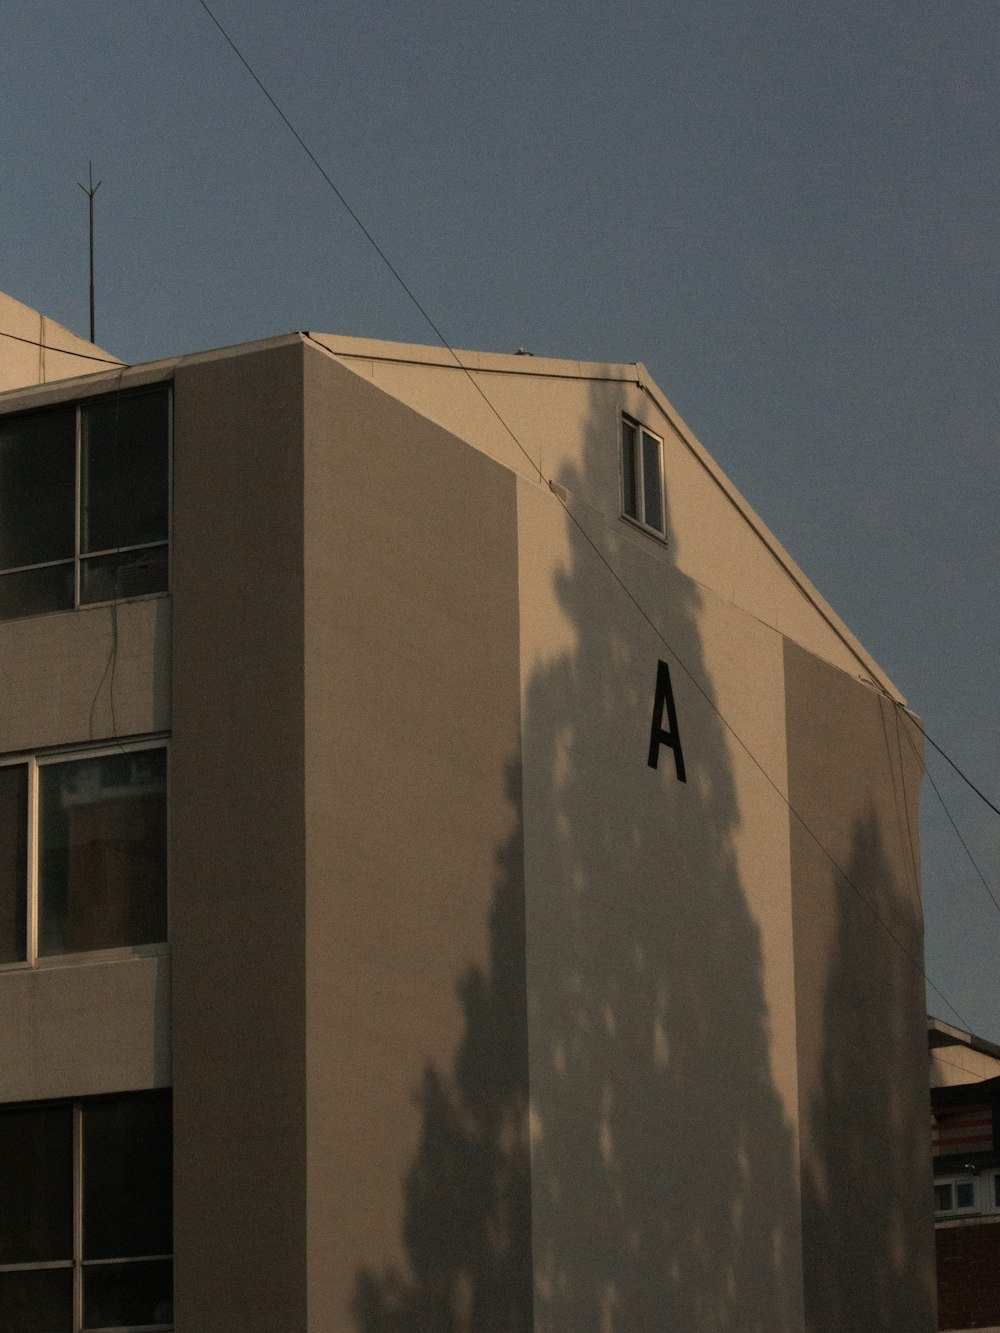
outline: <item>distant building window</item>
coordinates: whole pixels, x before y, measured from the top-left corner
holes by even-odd
[[[647,529],[661,536],[665,536],[663,481],[662,440],[638,422],[622,416],[622,465],[623,511],[626,516]]]
[[[9,619],[166,591],[168,570],[170,396],[165,385],[0,419],[0,619]]]
[[[964,1212],[972,1212],[976,1210],[976,1192],[974,1178],[966,1178],[943,1181],[936,1181],[934,1189],[935,1213],[939,1216]]]
[[[172,1171],[170,1098],[168,1093],[156,1092],[77,1101],[0,1107],[0,1327],[7,1333],[74,1333],[95,1329],[169,1329],[172,1325]]]
[[[165,943],[167,935],[166,748],[133,746],[78,755],[41,756],[0,766],[0,965],[32,965],[49,958],[95,951],[128,949]]]

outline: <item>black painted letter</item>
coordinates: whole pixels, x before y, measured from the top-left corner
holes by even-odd
[[[659,660],[651,728],[648,761],[650,767],[657,769],[660,746],[665,745],[673,750],[677,780],[686,782],[685,768],[668,665]],[[664,706],[666,710],[669,730],[663,728]]]

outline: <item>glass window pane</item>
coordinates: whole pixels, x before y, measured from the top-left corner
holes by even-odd
[[[0,570],[75,556],[76,420],[74,407],[0,420]]]
[[[26,764],[0,768],[0,963],[24,961],[26,957],[27,871],[27,804],[28,770]]]
[[[934,1188],[935,1211],[942,1212],[951,1211],[952,1205],[951,1184],[938,1184]]]
[[[81,562],[81,577],[80,600],[82,604],[142,596],[167,590],[167,545],[143,548],[120,555],[116,554],[87,558]]]
[[[624,508],[625,514],[638,519],[636,479],[636,429],[631,423],[623,420],[622,425]]]
[[[0,574],[0,621],[61,610],[72,610],[74,606],[74,566],[72,562],[20,572]]]
[[[83,1116],[84,1206],[83,1256],[87,1260],[172,1253],[172,1153],[170,1095],[160,1093],[84,1104]],[[147,1321],[129,1318],[122,1323]]]
[[[73,1268],[54,1269],[30,1270],[0,1273],[0,1328],[5,1333],[73,1333]]]
[[[72,1109],[68,1104],[0,1109],[0,1260],[3,1264],[68,1260],[73,1258]],[[0,1320],[0,1329],[8,1326]]]
[[[83,1327],[87,1329],[118,1328],[128,1326],[169,1326],[172,1322],[172,1264],[170,1260],[123,1264],[102,1265],[84,1268],[84,1310]]]
[[[1000,1209],[1000,1173],[999,1173],[993,1177],[994,1193],[994,1206]]]
[[[660,457],[660,445],[658,440],[646,432],[642,432],[644,521],[647,525],[659,531],[663,532],[663,519],[661,497]]]
[[[81,407],[82,452],[81,459],[81,552],[100,552],[120,547],[167,540],[168,502],[168,391],[160,387],[154,391],[122,395]]]
[[[969,1181],[957,1182],[955,1186],[956,1204],[956,1209],[970,1208],[974,1206],[974,1187],[973,1182]]]
[[[39,899],[39,953],[49,955],[160,942],[166,940],[166,751],[161,748],[40,766]]]

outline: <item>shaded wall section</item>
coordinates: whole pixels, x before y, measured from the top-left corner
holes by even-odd
[[[806,1326],[815,1333],[927,1333],[935,1327],[934,1280],[922,935],[917,838],[917,802],[921,770],[913,729],[888,700],[792,644],[785,644],[789,797],[800,818],[791,820]]]
[[[174,627],[174,701],[172,767],[176,1320],[177,1333],[302,1333],[305,1329],[305,870],[303,795],[302,350],[297,345],[180,368],[175,384]]]
[[[349,1328],[437,1333],[494,1329],[522,1333],[530,1326],[530,1221],[526,1201],[527,1036],[524,993],[523,883],[520,848],[517,532],[513,476],[508,471],[325,356],[308,348],[305,357],[306,1059],[308,1328],[323,1333]]]

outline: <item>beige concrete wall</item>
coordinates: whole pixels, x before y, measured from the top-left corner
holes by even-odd
[[[115,362],[116,358],[50,319],[0,291],[0,392],[107,370],[109,362]]]
[[[0,713],[0,752],[6,753],[150,734],[170,728],[170,599],[166,596],[0,623],[0,696],[11,702]]]
[[[934,1270],[927,1115],[927,1066],[917,832],[917,803],[921,772],[920,733],[891,703],[791,644],[785,654],[790,801],[803,822],[793,819],[791,827],[805,1271],[806,1327],[814,1333],[836,1329],[851,1333],[927,1333],[935,1327]]]
[[[890,689],[890,682],[716,465],[642,366],[606,365],[460,351],[458,355],[471,374],[456,367],[442,350],[313,335],[353,370],[528,479],[555,480],[621,531],[620,418],[623,409],[665,439],[665,482],[670,513],[669,548],[672,560],[680,570],[803,646],[855,676],[873,675]],[[594,428],[600,430],[603,448],[594,448]]]
[[[167,1086],[170,1082],[170,964],[167,955],[0,972],[0,1103],[89,1095]]]
[[[785,783],[782,640],[775,632],[683,575],[656,541],[619,539],[581,503],[572,512],[661,628],[670,649],[639,614],[548,490],[520,483],[518,515],[521,595],[521,640],[536,1329],[541,1333],[583,1330],[699,1329],[700,1333],[802,1329],[801,1246],[798,1179],[794,980],[787,808],[721,719],[725,718],[781,790]],[[647,764],[658,660],[669,664],[687,776],[679,782],[671,750],[663,748],[655,771]],[[587,457],[607,449],[604,391],[597,390]]]
[[[929,1052],[930,1068],[930,1088],[955,1086],[993,1078],[1000,1074],[1000,1059],[968,1047],[956,1044],[934,1048]]]
[[[402,1331],[438,1327],[444,1310],[461,1328],[526,1330],[530,1307],[526,1137],[527,1041],[524,1001],[523,883],[520,870],[517,574],[514,481],[507,471],[311,349],[306,353],[305,524],[307,1226],[308,1328],[319,1333],[374,1333],[394,1309]]]
[[[172,756],[175,1186],[175,1328],[181,1333],[248,1333],[252,1330],[305,1333],[305,836],[303,813],[302,351],[294,346],[178,368],[175,387],[174,626],[174,710]]]

